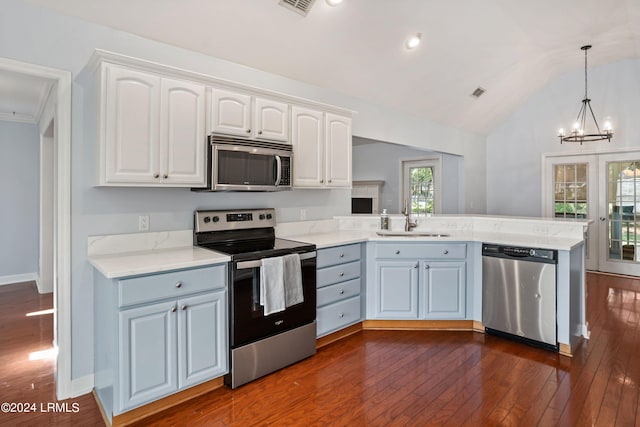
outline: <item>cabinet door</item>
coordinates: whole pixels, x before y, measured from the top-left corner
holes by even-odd
[[[466,314],[465,304],[466,302],[466,283],[465,262],[433,262],[423,261],[421,264],[423,275],[423,279],[421,282],[421,317],[427,319],[464,319]]]
[[[352,183],[352,143],[351,118],[336,115],[328,113],[326,115],[326,171],[325,175],[328,187],[345,187],[350,188]]]
[[[106,66],[106,94],[102,100],[105,113],[104,133],[104,175],[105,183],[158,183],[160,174],[159,153],[159,109],[160,77],[114,66]]]
[[[120,412],[160,398],[177,390],[176,356],[177,344],[176,334],[177,320],[176,301],[159,303],[119,312],[119,346],[120,350],[118,355],[120,368],[118,385],[119,397],[116,404]]]
[[[251,126],[251,98],[249,95],[217,89],[212,89],[212,99],[211,120],[212,132],[247,137],[251,136],[252,131]]]
[[[410,260],[406,261],[378,261],[376,264],[376,276],[375,305],[374,314],[377,319],[418,319],[418,261]]]
[[[227,314],[226,291],[223,290],[180,300],[178,302],[179,311],[178,334],[179,363],[178,367],[179,375],[179,388],[190,386],[222,375],[227,372]]]
[[[205,161],[206,145],[205,122],[205,87],[194,83],[164,78],[161,83],[161,146],[160,150],[161,178],[163,183],[178,186],[205,186]]]
[[[293,175],[293,187],[324,187],[324,138],[323,113],[317,111],[294,106],[292,109],[292,141],[294,154]]]
[[[288,104],[262,98],[255,98],[254,117],[255,137],[261,139],[265,139],[285,142],[289,142],[289,108]]]

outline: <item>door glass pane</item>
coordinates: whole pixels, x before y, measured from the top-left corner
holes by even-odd
[[[433,171],[433,167],[409,167],[409,174],[410,208],[410,212],[415,215],[422,216],[434,213],[434,192]]]
[[[554,195],[555,217],[560,218],[587,218],[587,213],[588,203],[587,196],[588,192],[587,183],[588,165],[585,163],[577,163],[573,164],[562,164],[554,165]]]
[[[607,162],[607,175],[608,179],[607,186],[608,236],[608,256],[610,260],[638,261],[638,223],[640,219],[636,214],[640,205],[640,159],[639,161]]]

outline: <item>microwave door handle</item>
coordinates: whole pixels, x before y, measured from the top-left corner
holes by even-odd
[[[281,180],[282,170],[282,165],[281,158],[279,155],[275,155],[277,172],[275,184],[275,186],[279,186]]]

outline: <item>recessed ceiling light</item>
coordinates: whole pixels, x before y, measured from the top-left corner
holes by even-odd
[[[326,0],[326,1],[328,5],[333,7],[338,5],[342,3],[343,0]]]
[[[420,43],[421,41],[422,33],[416,33],[408,38],[405,45],[407,49],[413,49],[417,47]]]

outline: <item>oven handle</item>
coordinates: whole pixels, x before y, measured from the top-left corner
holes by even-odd
[[[256,260],[254,261],[241,261],[236,264],[236,270],[241,270],[245,269],[258,268],[262,265],[260,260]],[[299,254],[301,261],[314,258],[316,257],[316,251]]]

